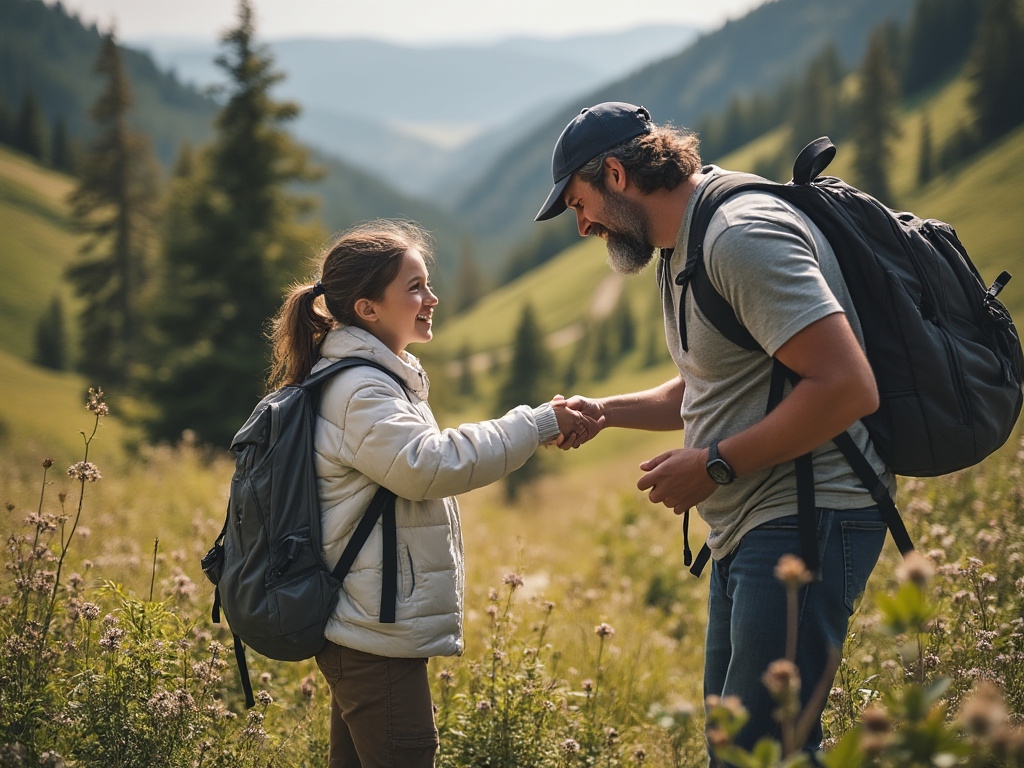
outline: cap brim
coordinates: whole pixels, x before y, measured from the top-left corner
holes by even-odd
[[[567,208],[564,199],[564,191],[569,182],[572,177],[571,175],[555,183],[551,191],[542,207],[536,216],[534,221],[542,221],[550,219],[564,212]]]

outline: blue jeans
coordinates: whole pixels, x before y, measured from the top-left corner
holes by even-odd
[[[736,739],[737,745],[748,750],[763,736],[781,739],[780,727],[771,714],[776,705],[760,678],[770,663],[785,656],[787,629],[786,589],[774,576],[774,568],[782,554],[800,552],[796,514],[768,522],[747,533],[733,552],[712,564],[705,663],[704,694],[739,696],[751,717]],[[801,702],[803,708],[826,672],[831,651],[840,655],[854,607],[878,558],[885,539],[886,526],[877,507],[854,510],[818,509],[818,540],[821,564],[817,579],[799,590],[796,662],[801,678]],[[822,735],[820,711],[804,748],[811,751],[820,747]]]

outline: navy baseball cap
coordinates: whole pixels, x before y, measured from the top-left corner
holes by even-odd
[[[605,151],[632,138],[650,132],[653,126],[649,112],[644,107],[622,102],[605,102],[582,110],[564,129],[555,145],[552,158],[552,171],[554,186],[534,220],[542,221],[555,217],[567,209],[562,194],[573,174],[588,161]]]

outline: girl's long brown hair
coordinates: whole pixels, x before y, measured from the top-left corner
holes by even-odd
[[[432,244],[429,234],[415,223],[390,220],[379,220],[357,226],[339,235],[322,256],[321,276],[322,296],[317,295],[316,282],[295,285],[288,292],[281,308],[273,320],[269,334],[273,349],[273,360],[268,382],[269,389],[304,381],[319,357],[319,347],[328,331],[340,325],[358,324],[354,306],[359,298],[380,301],[386,288],[399,273],[405,253],[416,248],[428,263],[432,258]]]

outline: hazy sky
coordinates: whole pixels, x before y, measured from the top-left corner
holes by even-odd
[[[328,37],[368,37],[408,42],[467,40],[487,41],[513,36],[558,37],[623,29],[647,24],[674,23],[712,27],[739,16],[766,0],[590,0],[580,3],[545,0],[254,0],[258,36],[264,40],[305,36]],[[237,0],[63,0],[65,6],[88,23],[94,22],[104,29],[115,23],[118,36],[123,42],[157,36],[190,36],[215,40],[221,32],[232,26],[237,14]]]

